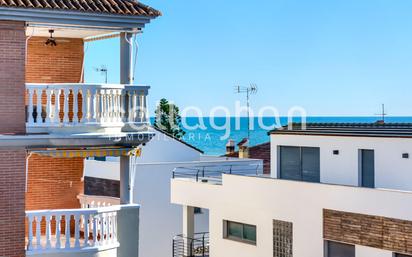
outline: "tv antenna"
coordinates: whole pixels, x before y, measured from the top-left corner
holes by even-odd
[[[385,118],[388,114],[386,112],[385,108],[385,104],[382,104],[382,105],[381,109],[382,107],[381,113],[377,114],[374,114],[379,116],[381,117],[381,121],[384,122],[385,122]]]
[[[101,67],[99,68],[95,68],[96,73],[97,72],[101,72],[100,73],[105,76],[105,82],[107,85],[108,81],[108,69],[106,65],[101,65]]]
[[[246,87],[240,86],[235,86],[235,93],[239,94],[244,93],[246,94],[247,102],[247,118],[248,123],[247,138],[249,141],[250,137],[250,95],[255,94],[257,93],[258,89],[257,85],[253,83]]]

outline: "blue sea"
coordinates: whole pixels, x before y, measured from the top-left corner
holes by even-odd
[[[236,142],[240,141],[248,135],[248,122],[246,117],[239,118],[233,117],[228,118],[222,117],[208,118],[186,117],[188,118],[183,118],[188,126],[184,127],[186,133],[183,140],[192,145],[202,150],[206,155],[223,155],[225,152],[225,146],[228,140],[232,139]],[[267,133],[277,125],[288,125],[288,117],[282,117],[277,121],[272,117],[264,117],[262,118],[254,118],[253,125],[251,121],[250,140],[250,144],[251,146],[267,142],[270,140]],[[375,117],[307,117],[307,122],[324,122],[347,123],[349,122],[364,123],[376,122],[379,118]],[[384,122],[407,122],[412,123],[412,117],[386,117]],[[263,128],[258,124],[262,124],[266,127]],[[300,120],[294,119],[294,122],[299,122]]]

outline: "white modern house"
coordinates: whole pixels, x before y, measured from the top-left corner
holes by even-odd
[[[190,238],[196,223],[193,218],[193,206],[209,209],[210,257],[244,257],[248,256],[270,257],[397,257],[412,256],[412,164],[410,157],[412,150],[412,124],[387,124],[383,123],[361,124],[326,124],[296,124],[292,127],[285,127],[271,132],[271,176],[246,175],[241,172],[213,174],[213,179],[197,179],[188,172],[186,178],[176,177],[172,180],[171,193],[171,202],[182,205],[185,215],[183,227],[183,234]],[[190,253],[190,245],[185,245],[185,254],[175,256],[197,256]]]
[[[174,250],[179,250],[182,231],[184,213],[181,207],[170,203],[170,188],[171,178],[182,170],[200,174],[202,170],[207,170],[211,167],[221,167],[221,169],[227,169],[251,165],[257,168],[261,168],[262,160],[244,159],[204,156],[202,151],[180,140],[173,137],[162,131],[154,129],[154,136],[151,141],[142,146],[140,157],[134,159],[131,166],[131,183],[133,195],[132,202],[140,204],[140,218],[139,257],[167,257],[172,255]],[[106,158],[106,161],[92,160],[85,160],[84,174],[85,178],[85,193],[90,195],[82,195],[78,198],[83,202],[93,203],[97,205],[114,205],[119,202],[118,193],[120,176],[119,175],[119,158]],[[204,241],[200,242],[207,247],[208,241],[209,216],[207,209],[195,208],[193,218],[197,225],[194,232]],[[175,245],[172,245],[172,237],[175,237]]]

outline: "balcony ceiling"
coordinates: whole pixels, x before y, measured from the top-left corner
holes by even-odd
[[[49,26],[51,27],[28,27],[26,30],[26,36],[31,37],[29,36],[40,37],[50,37],[49,29],[53,29],[54,30],[53,37],[58,38],[81,38],[86,39],[84,38],[94,37],[98,36],[105,35],[116,32],[111,30],[93,29],[66,28],[57,27]]]

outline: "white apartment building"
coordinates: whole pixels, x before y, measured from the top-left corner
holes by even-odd
[[[176,236],[176,241],[179,241],[183,223],[183,212],[179,205],[170,204],[170,185],[173,174],[179,175],[179,171],[183,170],[193,172],[208,170],[212,167],[220,167],[220,169],[227,169],[246,166],[262,167],[262,161],[258,160],[205,156],[202,151],[183,141],[175,138],[162,131],[153,129],[154,137],[142,147],[140,157],[132,159],[130,182],[132,194],[131,202],[140,204],[139,229],[139,250],[139,257],[168,257],[172,255],[174,248],[170,239]],[[115,205],[119,203],[118,193],[120,179],[119,158],[106,158],[106,161],[96,160],[85,160],[84,165],[85,195],[80,196],[80,201],[102,205]],[[208,236],[209,218],[207,209],[196,208],[193,218],[197,225],[195,231],[197,235],[202,238],[204,245],[208,244]],[[176,172],[172,171],[175,167]]]
[[[198,179],[188,177],[172,179],[171,202],[182,205],[184,210],[183,230],[188,239],[183,247],[186,255],[177,254],[174,256],[197,256],[198,248],[193,249],[190,244],[195,224],[193,217],[193,206],[209,209],[209,225],[210,245],[208,249],[210,257],[251,257],[395,257],[412,256],[412,162],[410,158],[412,151],[412,124],[396,124],[375,123],[371,124],[306,124],[306,127],[298,124],[290,128],[285,127],[271,132],[271,176],[249,175],[224,172]]]

